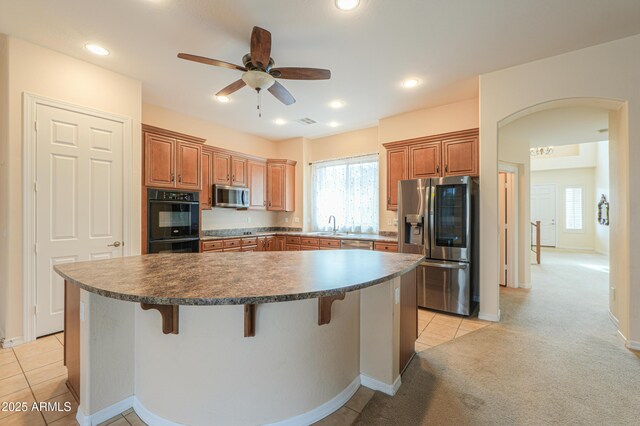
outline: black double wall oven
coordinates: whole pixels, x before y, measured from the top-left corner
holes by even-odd
[[[147,253],[199,252],[199,245],[200,216],[199,211],[199,192],[189,192],[152,189],[148,189],[148,239]]]

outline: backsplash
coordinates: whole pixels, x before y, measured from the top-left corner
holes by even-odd
[[[269,232],[301,232],[303,228],[283,227],[277,227],[272,226],[268,227],[262,227],[242,228],[222,229],[202,230],[202,236],[217,236],[215,237],[233,236],[250,235],[258,233]]]

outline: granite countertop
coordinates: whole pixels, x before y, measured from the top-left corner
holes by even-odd
[[[218,240],[244,238],[250,237],[271,236],[281,235],[286,236],[300,236],[318,238],[361,240],[379,242],[390,242],[397,243],[397,237],[385,236],[377,234],[361,234],[355,233],[332,235],[328,235],[324,233],[314,232],[288,231],[273,231],[269,232],[259,232],[251,234],[226,235],[222,236],[203,236],[199,239],[202,241]]]
[[[358,250],[326,250],[328,251],[216,253],[157,254],[54,265],[54,270],[65,279],[85,290],[103,296],[126,301],[168,305],[225,305],[254,304],[298,300],[328,296],[353,291],[377,284],[399,276],[414,269],[422,259],[420,255]]]

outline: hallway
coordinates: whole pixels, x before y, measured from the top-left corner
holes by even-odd
[[[377,392],[363,410],[355,423],[365,425],[375,424],[486,425],[595,424],[626,425],[637,424],[640,410],[640,355],[626,349],[608,315],[608,258],[599,254],[546,250],[542,254],[542,265],[532,266],[533,289],[529,290],[501,288],[501,322],[419,353],[403,375],[401,388],[394,398]]]

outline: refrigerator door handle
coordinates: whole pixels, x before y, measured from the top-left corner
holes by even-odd
[[[465,269],[469,266],[468,265],[467,263],[446,263],[436,262],[424,261],[420,263],[420,266],[431,267],[443,268],[448,269]]]

